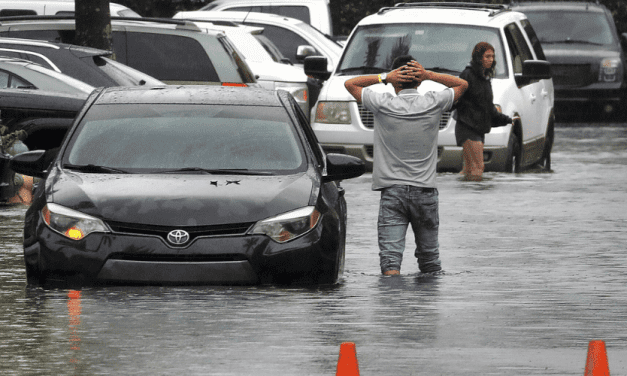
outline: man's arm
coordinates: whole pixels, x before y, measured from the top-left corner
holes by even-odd
[[[379,75],[367,75],[351,78],[345,82],[345,87],[351,95],[355,98],[358,103],[362,103],[362,98],[361,96],[363,88],[379,83]],[[405,66],[396,69],[388,73],[386,81],[394,86],[395,83],[408,82],[413,81],[413,75],[412,70]]]

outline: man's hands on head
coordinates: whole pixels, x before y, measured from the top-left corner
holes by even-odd
[[[397,84],[415,81],[418,83],[420,83],[428,78],[428,73],[418,62],[414,61],[410,61],[409,63],[394,70],[387,74],[387,82],[392,84],[399,83]]]

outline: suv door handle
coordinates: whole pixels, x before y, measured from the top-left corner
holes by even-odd
[[[548,91],[546,89],[542,89],[541,93],[544,98],[548,97]]]
[[[532,104],[536,101],[536,95],[534,94],[530,94],[530,100]]]

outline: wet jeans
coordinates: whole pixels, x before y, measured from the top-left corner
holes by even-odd
[[[415,238],[416,246],[415,254],[421,273],[433,272],[441,270],[441,263],[439,255],[438,229],[439,225],[438,192],[436,188],[424,188],[401,185],[395,185],[381,190],[381,197],[378,220],[378,237],[381,271],[394,270],[400,270],[408,225],[411,224]]]

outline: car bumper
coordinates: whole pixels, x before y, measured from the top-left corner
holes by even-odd
[[[280,244],[263,235],[225,236],[221,237],[199,237],[187,246],[179,248],[171,247],[159,236],[113,233],[93,233],[79,241],[72,241],[40,224],[37,231],[39,241],[25,248],[25,260],[47,280],[77,280],[100,283],[181,284],[254,284],[311,277],[318,277],[325,264],[334,264],[340,251],[338,236],[320,223],[312,231],[294,240]]]
[[[594,106],[610,106],[616,110],[626,98],[627,92],[626,88],[621,88],[619,84],[608,85],[600,84],[596,84],[581,88],[555,87],[555,103],[556,107],[562,107],[566,106],[573,107],[578,107],[591,105]]]

